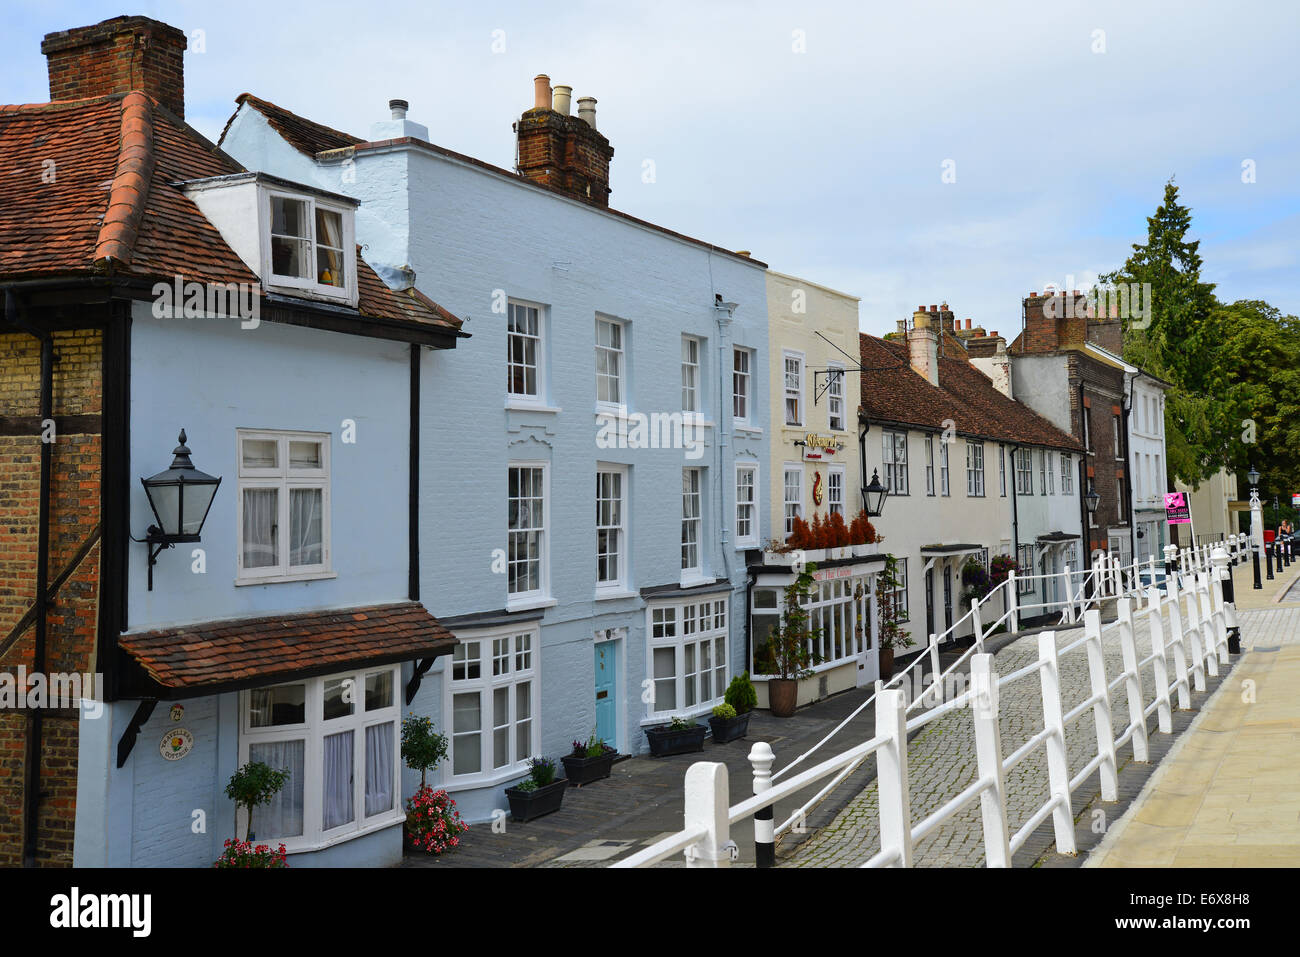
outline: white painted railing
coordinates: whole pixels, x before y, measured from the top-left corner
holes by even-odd
[[[834,734],[772,776],[773,752],[766,742],[756,742],[751,751],[755,795],[729,807],[727,768],[722,763],[696,762],[686,773],[684,829],[612,866],[646,867],[683,852],[688,866],[727,866],[737,853],[729,831],[736,822],[756,816],[756,838],[764,841],[759,825],[771,819],[769,808],[827,779],[836,785],[869,757],[875,755],[880,850],[861,866],[911,866],[915,845],[976,800],[980,802],[986,865],[1008,867],[1013,855],[1042,823],[1051,818],[1059,853],[1076,853],[1071,795],[1096,771],[1103,800],[1117,800],[1118,749],[1127,745],[1138,762],[1149,759],[1147,719],[1155,713],[1159,733],[1171,733],[1173,708],[1189,709],[1191,689],[1204,690],[1206,677],[1228,663],[1228,629],[1237,625],[1232,604],[1224,602],[1221,582],[1231,560],[1226,548],[1190,550],[1182,571],[1169,577],[1163,589],[1153,582],[1147,585],[1144,602],[1125,593],[1117,595],[1117,622],[1123,670],[1113,677],[1107,675],[1099,608],[1083,611],[1084,637],[1058,650],[1055,631],[1038,634],[1038,660],[1003,677],[996,673],[993,656],[982,651],[982,634],[975,616],[977,644],[959,661],[971,656],[968,690],[946,701],[938,678],[910,705],[903,690],[883,683],[876,686],[875,737],[775,783]],[[907,736],[957,708],[972,707],[976,781],[913,826],[911,821]],[[1007,757],[1002,752],[998,700],[1003,688],[1038,675],[1044,728]],[[1011,833],[1005,776],[1040,748],[1046,749],[1048,798]],[[1090,695],[1067,713],[1063,711],[1059,661],[1078,651],[1086,656]],[[1091,712],[1097,753],[1072,775],[1064,732]],[[1141,593],[1140,575],[1102,566],[1097,580],[1117,592],[1127,584]],[[1112,694],[1123,685],[1128,706],[1126,725],[1117,737],[1113,731]],[[1138,659],[1138,615],[1146,615],[1149,654]],[[927,700],[933,705],[909,719],[908,713]],[[937,676],[937,643],[932,639],[930,649]],[[1004,614],[1014,621],[1014,602]]]

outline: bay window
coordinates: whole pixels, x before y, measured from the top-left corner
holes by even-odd
[[[499,630],[479,633],[473,638],[463,635],[448,664],[443,727],[450,729],[448,766],[451,774],[450,785],[456,786],[505,777],[524,771],[528,758],[540,752],[538,661],[540,650],[539,633],[535,628]]]
[[[649,672],[652,676],[653,692],[648,708],[650,716],[708,710],[723,699],[728,681],[728,614],[726,597],[651,606],[647,609],[649,634]]]
[[[240,692],[239,763],[261,762],[290,773],[283,789],[268,803],[252,810],[251,829],[255,842],[284,842],[289,851],[310,849],[401,821],[399,741],[400,707],[400,666],[385,666]],[[240,827],[247,822],[247,811],[239,810]]]

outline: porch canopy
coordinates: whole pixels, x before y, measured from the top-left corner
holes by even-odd
[[[1081,539],[1081,535],[1077,534],[1066,533],[1061,531],[1056,531],[1037,536],[1036,541],[1040,546],[1049,547],[1063,547]]]
[[[217,620],[120,635],[118,646],[124,658],[119,698],[172,700],[198,697],[408,660],[417,662],[416,672],[407,691],[408,703],[434,659],[451,651],[459,641],[418,602],[405,602],[239,619]]]
[[[963,544],[937,544],[922,546],[919,553],[926,561],[921,573],[923,574],[931,568],[938,559],[948,559],[981,552],[986,546],[979,544],[961,543]]]

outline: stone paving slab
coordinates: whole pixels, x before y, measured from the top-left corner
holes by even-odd
[[[1153,776],[1128,812],[1111,828],[1084,867],[1137,867],[1300,866],[1300,679],[1300,608],[1283,607],[1241,613],[1244,654],[1231,675]]]

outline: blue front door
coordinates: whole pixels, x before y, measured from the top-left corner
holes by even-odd
[[[617,711],[616,698],[617,642],[612,640],[595,643],[595,696],[596,736],[612,747],[616,747],[616,719]]]

